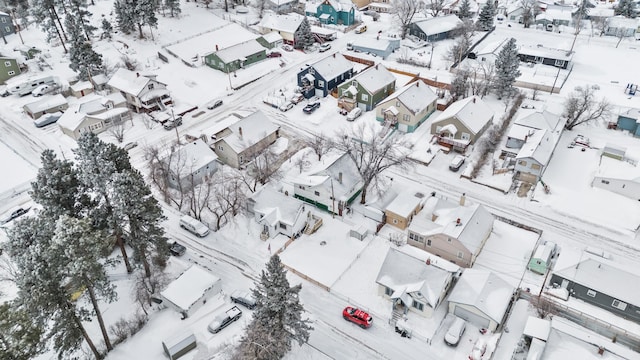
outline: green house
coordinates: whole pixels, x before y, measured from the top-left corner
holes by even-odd
[[[205,62],[208,66],[226,73],[232,72],[262,60],[266,59],[266,50],[258,41],[254,39],[225,48],[206,55],[205,56]]]
[[[527,268],[533,272],[543,275],[546,273],[550,266],[550,263],[556,251],[556,246],[554,242],[546,241],[543,245],[539,245],[530,260]]]
[[[379,64],[367,69],[355,76],[339,85],[338,90],[339,106],[348,110],[358,107],[365,111],[370,111],[380,102],[395,91],[395,76],[383,66]]]
[[[9,79],[20,74],[21,73],[20,68],[15,58],[4,57],[0,56],[0,83],[5,83]]]

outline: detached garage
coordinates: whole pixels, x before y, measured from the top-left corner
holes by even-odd
[[[193,349],[197,347],[196,338],[192,332],[186,332],[172,337],[167,339],[162,342],[163,348],[170,360],[174,360],[184,355]]]
[[[160,293],[166,305],[181,313],[184,319],[192,314],[199,308],[206,303],[207,299],[221,292],[221,282],[220,278],[197,266],[193,265],[167,286],[165,290]]]
[[[449,312],[481,328],[487,329],[494,332],[502,322],[514,292],[514,288],[501,278],[489,271],[472,269],[466,269],[461,276],[449,297]]]

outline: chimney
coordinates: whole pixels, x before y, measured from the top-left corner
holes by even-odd
[[[476,97],[474,96],[472,100],[475,105],[476,102]]]
[[[461,220],[460,218],[457,218],[456,222],[456,226],[460,226],[462,225]]]
[[[462,193],[461,198],[460,196],[459,204],[460,206],[464,206],[465,205],[466,197],[465,193]]]
[[[336,53],[333,53],[333,57],[336,58]]]
[[[375,67],[376,70],[378,70],[378,64],[376,64]]]
[[[242,127],[239,127],[238,130],[238,135],[241,140],[243,136],[243,134]]]
[[[338,181],[341,185],[342,184],[343,174],[342,172],[339,172],[338,177]]]
[[[219,49],[219,47],[216,43],[215,48],[217,52]]]
[[[140,76],[139,72],[136,72],[136,77],[140,77]]]
[[[431,265],[431,261],[430,258],[427,258],[426,263],[426,265]]]

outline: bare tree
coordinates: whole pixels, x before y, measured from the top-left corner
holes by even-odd
[[[182,158],[182,153],[176,149],[175,145],[169,146],[150,146],[145,149],[145,157],[149,170],[149,177],[153,185],[162,193],[164,201],[175,205],[181,209],[187,199],[186,196],[192,184],[189,180],[190,168],[186,162],[186,159]]]
[[[531,98],[533,101],[537,100],[540,92],[540,89],[538,85],[537,85],[535,86],[534,86],[532,91]]]
[[[471,47],[472,43],[471,39],[473,35],[473,24],[470,22],[466,22],[461,25],[455,29],[453,33],[457,38],[454,44],[447,52],[444,57],[445,61],[451,61],[455,65],[459,64],[467,55]]]
[[[255,157],[253,161],[248,165],[245,173],[241,176],[242,180],[247,186],[251,192],[255,192],[257,185],[263,185],[270,180],[280,178],[279,167],[281,163],[279,157],[271,148],[267,148]]]
[[[534,22],[536,13],[537,5],[537,0],[520,0],[520,5],[522,8],[522,21],[524,28],[530,28],[531,24]]]
[[[600,101],[596,101],[595,92],[600,89],[596,84],[589,86],[579,86],[575,88],[573,93],[569,96],[565,102],[565,107],[563,115],[567,120],[565,125],[565,129],[570,130],[578,125],[609,116],[611,111],[611,105],[606,98],[602,98]]]
[[[428,0],[424,8],[424,12],[428,12],[432,17],[436,17],[442,12],[444,8],[445,0]]]
[[[298,168],[299,169],[299,173],[301,173],[311,164],[310,161],[307,160],[307,157],[308,153],[304,153],[296,160],[295,164]]]
[[[212,196],[214,184],[207,179],[200,184],[194,183],[194,177],[190,174],[188,182],[188,186],[186,186],[187,193],[185,195],[186,201],[189,207],[189,212],[191,216],[199,220],[202,220],[202,212],[206,207]]]
[[[456,74],[451,84],[451,88],[450,90],[452,95],[455,100],[467,97],[468,92],[469,88],[469,82],[470,72],[466,69],[459,68],[455,73]]]
[[[364,184],[361,194],[361,203],[364,204],[366,200],[367,191],[370,185],[377,187],[379,184],[379,175],[390,167],[398,167],[402,169],[409,166],[409,160],[408,155],[410,152],[402,138],[398,136],[387,137],[385,128],[373,123],[363,123],[357,125],[350,130],[343,130],[335,141],[335,148],[347,153],[354,162],[358,171],[362,178]]]
[[[311,148],[318,157],[318,161],[320,161],[323,155],[327,153],[330,149],[330,143],[326,136],[325,137],[322,133],[318,134],[314,134],[311,140],[307,141],[307,146]]]
[[[124,120],[117,120],[119,121],[114,121],[114,122],[108,129],[109,134],[115,138],[118,143],[122,143],[124,139],[124,135],[126,130],[126,125]]]
[[[553,302],[547,298],[540,295],[536,296],[533,296],[530,301],[531,305],[534,307],[539,318],[544,319],[548,317],[549,315],[553,315],[557,313],[556,309]]]
[[[137,272],[133,286],[131,290],[132,291],[131,295],[133,300],[134,300],[139,304],[145,315],[149,315],[147,309],[152,303],[152,296],[164,288],[169,283],[169,279],[165,272],[162,271],[155,267],[152,267],[151,277],[147,277],[143,272]]]
[[[400,24],[401,28],[401,38],[404,40],[415,15],[421,8],[422,2],[415,0],[394,0],[392,4],[393,4],[393,12],[397,20]]]
[[[238,175],[218,173],[212,180],[218,184],[213,190],[213,192],[207,204],[207,209],[215,216],[216,220],[215,229],[217,230],[232,218],[237,215],[246,201],[246,195],[241,189],[243,181]]]

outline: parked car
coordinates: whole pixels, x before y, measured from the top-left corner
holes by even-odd
[[[355,32],[356,34],[360,34],[365,32],[367,31],[367,27],[366,25],[362,25],[356,29]]]
[[[32,92],[32,96],[37,97],[47,94],[54,91],[56,87],[52,84],[42,84],[35,88]]]
[[[272,58],[280,57],[283,55],[280,52],[274,51],[269,53],[268,52],[267,57]]]
[[[486,351],[487,344],[485,340],[481,338],[479,338],[475,343],[470,356],[469,355],[469,360],[481,360],[483,356]]]
[[[187,215],[183,215],[180,219],[179,223],[180,227],[200,237],[206,237],[209,233],[209,229],[206,225],[194,218]]]
[[[186,248],[186,247],[174,241],[171,245],[170,248],[170,253],[174,256],[181,256],[185,254],[187,249]]]
[[[465,161],[465,157],[462,155],[456,155],[449,165],[449,169],[452,171],[456,172],[461,168]]]
[[[357,107],[353,109],[347,114],[346,119],[349,121],[353,121],[360,116],[361,116],[362,112],[362,109]]]
[[[327,43],[324,43],[319,46],[319,52],[323,52],[327,51],[331,49],[331,44]]]
[[[452,323],[449,327],[446,334],[445,333],[444,339],[445,343],[451,346],[457,346],[466,328],[466,321],[458,317],[456,317]]]
[[[280,110],[284,112],[285,112],[289,110],[294,107],[294,104],[291,102],[287,102],[283,104],[279,107],[279,111]]]
[[[311,114],[312,113],[320,107],[320,103],[318,102],[308,103],[303,109],[303,112],[307,114]]]
[[[298,104],[298,103],[303,101],[304,100],[304,96],[300,93],[296,93],[292,96],[291,101],[294,104]]]
[[[343,311],[343,318],[348,321],[350,321],[358,325],[362,328],[368,328],[372,326],[373,318],[369,314],[357,308],[352,307],[348,305]]]
[[[346,49],[349,50],[353,50],[353,44],[351,43],[347,43]]]
[[[246,291],[236,290],[230,296],[231,301],[234,303],[240,304],[248,308],[249,309],[254,309],[256,305],[256,302],[251,293]]]
[[[25,214],[29,211],[30,207],[25,208],[21,207],[17,207],[12,209],[3,215],[0,219],[0,224],[5,224]]]
[[[340,115],[346,116],[348,113],[348,111],[344,108],[339,108],[338,112],[339,112]]]
[[[163,128],[166,130],[170,130],[179,126],[182,125],[182,119],[183,118],[179,117],[174,120],[167,120],[167,121],[163,123]]]
[[[289,52],[294,50],[293,46],[292,46],[288,44],[283,44],[281,48],[286,51],[290,51]]]
[[[128,151],[138,146],[138,143],[136,142],[129,142],[123,146],[123,149]]]
[[[241,316],[242,312],[237,306],[233,306],[233,307],[221,314],[217,315],[214,319],[208,326],[208,330],[212,333],[216,334],[223,329],[233,322],[238,320]]]
[[[34,121],[34,125],[38,128],[55,123],[56,123],[63,114],[62,112],[56,112],[54,113],[46,114],[35,120]]]
[[[219,107],[223,105],[223,100],[219,99],[215,100],[213,100],[207,103],[206,106],[209,110]]]

